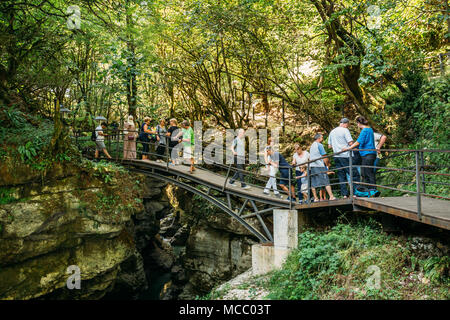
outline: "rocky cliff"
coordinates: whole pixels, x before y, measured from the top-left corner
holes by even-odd
[[[215,286],[247,270],[251,265],[251,245],[256,241],[242,226],[223,213],[187,192],[146,176],[130,174],[119,167],[86,162],[77,166],[57,164],[44,179],[24,167],[7,170],[0,165],[1,176],[0,185],[4,204],[0,205],[0,299],[142,299],[155,298],[170,299],[191,299],[208,292]],[[71,274],[68,270],[69,265],[78,267],[81,273],[81,289],[67,289],[67,282]]]
[[[134,240],[132,215],[137,215],[143,212],[144,208],[139,198],[139,189],[136,183],[137,177],[105,167],[97,171],[101,167],[86,168],[69,165],[56,165],[52,174],[42,181],[31,174],[27,175],[17,176],[17,172],[27,172],[24,168],[15,171],[16,176],[2,175],[1,186],[4,197],[7,192],[9,202],[0,206],[0,299],[67,298],[83,299],[84,298],[97,299],[102,297],[113,288],[119,277],[124,264],[133,264],[136,289],[146,285],[145,278],[142,268],[142,259],[136,249]],[[72,273],[67,270],[69,266],[77,266],[81,273],[81,290],[68,290],[66,283]]]

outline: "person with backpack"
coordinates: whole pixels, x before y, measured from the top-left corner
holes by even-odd
[[[104,137],[108,135],[103,132],[103,130],[106,130],[107,126],[106,122],[102,122],[99,126],[96,127],[95,132],[95,138],[96,148],[95,155],[95,159],[98,159],[100,151],[104,153],[107,157],[109,159],[113,158],[109,155],[109,154],[104,143]]]
[[[134,123],[134,119],[132,115],[128,115],[128,119],[124,124],[124,132],[123,155],[123,159],[133,160],[136,159],[136,137],[137,139],[136,127]]]
[[[282,190],[287,193],[288,196],[286,200],[296,202],[295,188],[292,183],[289,191],[289,179],[293,176],[289,173],[292,169],[292,167],[286,160],[283,155],[271,148],[268,148],[268,155],[270,156],[270,160],[269,164],[274,167],[278,169],[281,177],[279,181],[279,185]]]
[[[165,151],[166,153],[167,141],[167,131],[165,119],[160,119],[160,123],[156,126],[156,131],[157,147],[156,152],[158,157],[157,162],[163,162],[164,156]]]
[[[361,175],[363,182],[371,185],[363,187],[357,188],[355,192],[355,196],[377,196],[380,194],[375,185],[376,183],[375,172],[373,168],[370,168],[372,165],[373,167],[377,155],[377,151],[375,151],[375,139],[373,129],[369,127],[367,119],[362,116],[357,116],[356,121],[358,126],[361,130],[360,134],[356,142],[355,142],[350,146],[342,149],[342,151],[346,151],[354,149],[357,147],[361,150],[360,153],[362,161],[361,164]],[[372,150],[363,150],[365,149],[374,149]],[[365,166],[369,166],[369,168]]]
[[[151,142],[150,135],[154,135],[156,133],[155,132],[151,130],[151,125],[150,127],[151,120],[149,117],[145,117],[143,123],[141,127],[139,138],[143,146],[142,160],[150,160],[148,159],[149,149],[149,145]]]

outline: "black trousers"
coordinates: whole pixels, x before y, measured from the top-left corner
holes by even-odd
[[[159,144],[157,147],[156,154],[157,152],[158,159],[163,159],[164,157],[164,155],[166,151],[166,145],[164,144]]]
[[[243,172],[239,171],[236,171],[233,176],[230,180],[231,185],[232,184],[238,179],[240,180],[242,188],[243,187],[247,186],[246,185],[244,181],[244,176]],[[234,159],[237,169],[242,170],[246,169],[245,168],[245,165],[241,163],[238,163],[237,158],[237,156],[235,156]]]
[[[347,157],[334,157],[335,165],[339,170],[337,170],[337,174],[339,179],[341,195],[344,196],[349,196],[349,192],[347,188],[347,175],[351,176],[350,175],[350,168],[348,168],[349,164],[349,158]],[[352,167],[353,182],[358,182],[360,181],[359,174],[358,169],[357,171],[356,167]],[[353,183],[353,191],[357,185],[356,183]],[[353,161],[352,164],[353,166]]]
[[[371,184],[376,184],[375,172],[373,168],[369,168],[361,167],[361,174],[363,181],[363,182]],[[376,158],[376,154],[367,154],[369,155],[362,156],[362,161],[361,165],[364,166],[374,166],[374,163]],[[364,186],[371,190],[372,190],[377,188],[374,186]]]

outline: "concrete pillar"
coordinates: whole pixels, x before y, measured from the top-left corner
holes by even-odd
[[[262,275],[275,269],[279,269],[285,261],[290,251],[298,246],[298,233],[299,227],[298,214],[296,210],[278,210],[278,209],[273,212],[274,217],[273,222],[274,234],[273,232],[274,244],[257,244],[252,246],[252,269],[254,275]]]
[[[273,211],[274,241],[274,247],[291,248],[289,249],[297,248],[298,244],[298,215],[297,210],[282,210],[278,209]]]
[[[274,269],[273,263],[274,264],[274,245],[256,244],[252,246],[252,273],[255,275],[259,275],[266,274]]]

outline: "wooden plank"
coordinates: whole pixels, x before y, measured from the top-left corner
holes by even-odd
[[[417,213],[417,201],[415,197],[384,197],[382,198],[358,198],[354,199],[354,204],[363,207],[378,211],[384,212],[419,222],[450,230],[450,203],[447,201],[422,197],[422,220],[419,220]]]
[[[331,207],[344,206],[351,205],[352,203],[352,199],[347,198],[349,199],[344,199],[328,200],[316,202],[312,202],[311,204],[297,204],[294,208],[301,210],[317,208]]]

